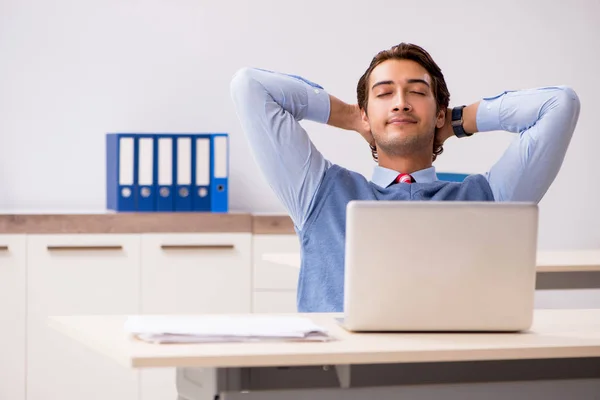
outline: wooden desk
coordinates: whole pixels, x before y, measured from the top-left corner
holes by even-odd
[[[228,399],[248,391],[255,394],[265,390],[280,390],[286,399],[314,390],[359,389],[369,387],[393,389],[405,385],[418,385],[404,390],[424,390],[421,384],[465,384],[477,382],[506,382],[567,379],[587,379],[578,388],[568,387],[572,398],[592,398],[600,392],[600,310],[535,310],[534,323],[531,331],[523,333],[406,333],[379,333],[353,334],[342,329],[335,320],[336,314],[306,314],[328,329],[335,340],[327,343],[247,343],[176,345],[153,345],[133,339],[124,333],[125,316],[76,316],[50,317],[49,323],[51,327],[126,366],[135,368],[176,367],[179,399],[213,399],[216,394],[225,393]],[[561,398],[551,396],[566,394],[554,389],[544,398]],[[366,394],[360,391],[354,393],[360,397]],[[390,399],[399,394],[389,392]]]
[[[573,250],[571,251],[539,251],[537,261],[537,271],[536,286],[537,290],[554,289],[600,289],[600,250]]]
[[[572,250],[570,251],[539,251],[537,259],[537,272],[600,272],[600,250]]]
[[[591,289],[600,288],[600,250],[574,250],[570,251],[539,251],[537,259],[537,268],[536,289],[540,290],[555,289]],[[272,253],[263,255],[263,260],[293,268],[300,268],[301,259],[299,253]]]

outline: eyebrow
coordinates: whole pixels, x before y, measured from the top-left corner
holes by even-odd
[[[415,78],[413,79],[409,79],[408,78],[407,83],[411,84],[414,83],[420,83],[424,84],[428,87],[430,87],[430,84],[426,81],[422,79],[419,79]],[[375,89],[377,86],[386,85],[390,85],[394,83],[394,82],[390,80],[385,80],[387,81],[381,81],[376,83],[372,86],[371,90]]]

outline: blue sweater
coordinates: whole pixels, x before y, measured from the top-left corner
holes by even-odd
[[[312,209],[302,230],[297,230],[300,239],[302,261],[299,279],[298,294],[298,308],[300,312],[339,312],[343,311],[346,216],[346,205],[352,200],[391,200],[406,201],[421,200],[490,201],[494,200],[489,183],[483,175],[470,175],[462,183],[438,181],[426,183],[398,184],[386,188],[382,188],[368,181],[362,175],[333,164],[327,171],[314,200]]]

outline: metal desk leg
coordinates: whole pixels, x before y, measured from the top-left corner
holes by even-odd
[[[218,370],[214,368],[177,368],[176,373],[176,386],[178,395],[177,400],[214,400],[219,398],[218,393]]]
[[[176,386],[178,395],[177,400],[216,400],[220,398],[220,394],[224,392],[243,392],[249,385],[249,379],[250,369],[246,368],[176,368]]]

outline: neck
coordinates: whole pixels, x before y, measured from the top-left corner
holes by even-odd
[[[409,156],[389,156],[382,152],[378,152],[378,156],[379,166],[393,170],[398,172],[411,174],[417,171],[428,168],[432,166],[432,159],[431,154],[422,154],[424,155],[413,154]]]

